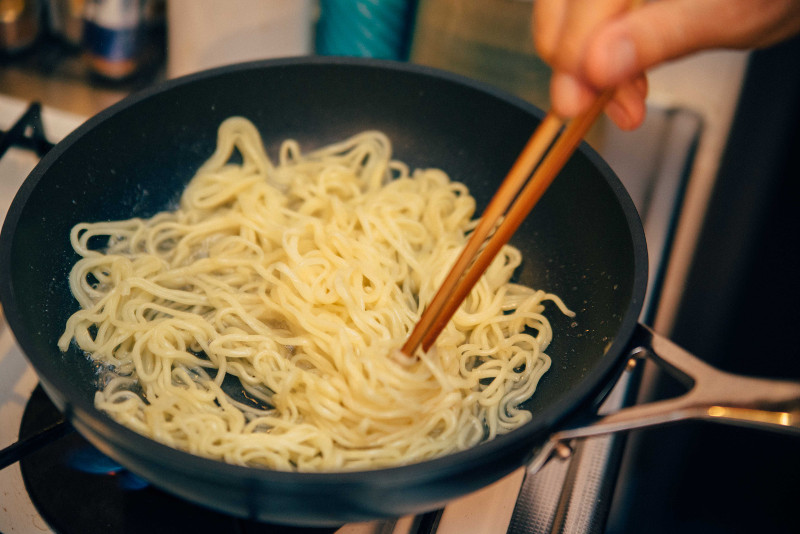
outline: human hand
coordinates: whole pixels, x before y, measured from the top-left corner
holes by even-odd
[[[552,110],[563,118],[573,117],[587,109],[596,95],[604,89],[616,87],[614,97],[606,108],[606,113],[620,128],[628,130],[638,127],[644,119],[647,88],[645,70],[658,64],[703,50],[718,48],[746,49],[768,47],[800,32],[800,0],[661,0],[649,2],[631,11],[631,0],[534,0],[533,33],[537,52],[553,69],[550,91]]]

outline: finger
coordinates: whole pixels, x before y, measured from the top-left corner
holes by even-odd
[[[622,84],[615,89],[614,97],[607,106],[605,111],[609,118],[623,130],[632,130],[640,126],[646,116],[646,98],[648,90],[648,83],[645,76],[641,75],[630,81]],[[573,118],[590,107],[598,93],[589,86],[580,84],[579,80],[566,73],[555,73],[551,82],[551,91],[553,98],[551,109],[559,116],[566,119]],[[569,94],[567,100],[559,100],[559,95]]]
[[[597,25],[605,22],[614,14],[628,8],[630,0],[609,0],[601,2],[594,0],[537,0],[535,18],[541,20],[536,28],[542,27],[544,35],[539,36],[544,59],[549,62],[553,70],[550,87],[551,105],[555,113],[563,118],[571,118],[588,109],[598,92],[587,82],[580,68],[584,47],[587,39]],[[557,24],[549,24],[553,20],[557,20]],[[542,22],[545,17],[550,18]]]
[[[598,27],[606,24],[628,10],[630,6],[630,0],[570,0],[565,11],[562,16],[563,18],[551,62],[553,69],[567,71],[579,77],[583,76],[582,67],[586,48],[590,37],[596,32]]]
[[[622,130],[632,130],[638,128],[644,120],[646,113],[647,79],[643,76],[640,76],[630,82],[621,84],[615,91],[614,97],[607,106],[605,111],[609,118]]]
[[[562,118],[572,118],[589,108],[597,94],[594,89],[569,73],[558,71],[553,73],[550,83],[551,107],[552,111]]]
[[[539,56],[546,62],[550,62],[555,53],[563,22],[567,7],[567,0],[536,0],[534,4],[532,22],[533,37],[536,50]]]

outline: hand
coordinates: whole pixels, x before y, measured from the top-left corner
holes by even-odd
[[[800,0],[656,0],[630,10],[631,0],[534,0],[533,33],[538,54],[553,68],[550,91],[552,109],[561,117],[573,117],[588,108],[595,96],[605,88],[616,87],[615,95],[605,112],[620,128],[628,130],[638,127],[644,119],[647,88],[645,70],[658,64],[706,49],[723,48],[745,49],[768,47],[800,32]]]

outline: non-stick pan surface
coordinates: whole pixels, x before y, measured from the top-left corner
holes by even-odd
[[[415,167],[438,167],[467,184],[483,209],[542,116],[539,109],[474,81],[422,67],[369,60],[307,58],[235,65],[172,81],[126,99],[89,120],[47,154],[25,182],[11,207],[0,237],[0,295],[10,326],[53,401],[94,445],[152,483],[191,500],[232,514],[295,524],[334,524],[426,510],[497,480],[530,459],[533,448],[569,416],[594,401],[611,382],[637,320],[646,284],[646,249],[640,222],[627,193],[607,165],[587,146],[582,146],[511,241],[524,252],[519,281],[559,294],[578,316],[567,319],[553,307],[549,313],[556,335],[549,351],[554,363],[527,406],[535,413],[532,422],[507,435],[464,452],[419,464],[367,472],[298,474],[232,466],[168,448],[122,427],[92,407],[97,378],[91,362],[76,349],[62,355],[55,344],[76,304],[68,287],[67,274],[77,258],[69,245],[69,229],[78,222],[148,216],[175,205],[185,185],[214,148],[218,124],[232,114],[247,117],[259,128],[271,157],[282,140],[295,137],[306,150],[369,129],[381,129],[392,139],[396,157]]]

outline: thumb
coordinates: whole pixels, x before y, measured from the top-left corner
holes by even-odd
[[[585,55],[584,71],[589,82],[598,87],[611,87],[637,76],[650,67],[700,50],[718,47],[744,47],[749,45],[747,39],[753,37],[755,23],[753,11],[757,4],[765,4],[756,0],[664,0],[649,3],[638,9],[622,15],[600,29],[590,38]]]

